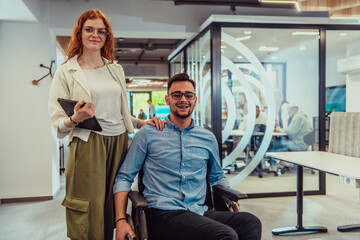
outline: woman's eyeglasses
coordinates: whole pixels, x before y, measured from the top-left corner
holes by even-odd
[[[178,92],[174,92],[167,95],[171,95],[171,97],[175,100],[180,100],[184,94],[184,97],[185,95],[186,100],[194,100],[195,96],[196,96],[195,93],[189,92],[184,93]]]
[[[97,30],[93,28],[89,27],[85,27],[87,28],[84,28],[84,31],[89,34],[94,34],[96,31],[98,35],[103,38],[104,36],[105,38],[108,34],[108,32],[107,31],[103,29],[99,29]]]

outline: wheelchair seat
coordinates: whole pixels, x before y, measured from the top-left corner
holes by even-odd
[[[130,191],[128,196],[132,204],[131,216],[128,216],[128,221],[137,237],[136,239],[141,240],[145,240],[149,239],[146,220],[146,215],[145,210],[149,207],[142,193],[144,186],[142,182],[143,172],[141,169],[138,176],[138,187],[139,191]],[[210,209],[218,211],[237,211],[237,208],[234,202],[237,202],[241,199],[247,198],[247,195],[229,187],[221,185],[211,186],[210,187],[209,172],[208,170],[207,179],[207,191],[205,203]]]

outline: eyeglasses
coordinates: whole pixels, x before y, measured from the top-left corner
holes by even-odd
[[[174,92],[167,95],[171,95],[174,100],[180,100],[184,94],[184,97],[185,95],[186,100],[194,100],[194,99],[196,95],[195,93],[189,92],[184,93],[178,92]]]
[[[95,33],[96,31],[97,33],[101,38],[105,37],[109,34],[106,30],[102,29],[98,29],[98,30],[95,29],[90,27],[86,27],[85,29],[84,27],[84,31],[89,34],[90,34],[90,35]]]

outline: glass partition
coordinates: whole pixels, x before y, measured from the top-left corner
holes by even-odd
[[[340,111],[344,112],[349,111],[354,111],[351,104],[355,104],[358,105],[357,101],[347,101],[347,95],[358,96],[357,88],[353,87],[353,83],[351,76],[351,68],[348,68],[348,72],[340,69],[344,69],[342,62],[347,59],[352,58],[351,62],[357,61],[354,58],[360,54],[360,48],[359,44],[360,40],[360,31],[354,30],[328,30],[326,33],[326,103],[326,122],[325,126],[326,130],[325,134],[326,140],[326,144],[328,144],[329,122],[329,116],[332,112],[336,112]],[[355,84],[358,80],[358,77],[356,77]],[[353,69],[355,73],[357,69]],[[346,105],[350,105],[348,109]]]
[[[232,186],[247,193],[249,197],[290,196],[295,194],[296,184],[296,173],[293,165],[273,160],[266,155],[267,152],[278,151],[301,151],[326,150],[326,141],[328,121],[325,115],[333,111],[348,111],[355,108],[356,101],[348,100],[349,96],[356,94],[357,88],[355,74],[351,76],[345,71],[339,71],[339,64],[343,59],[360,56],[360,27],[355,25],[279,24],[275,23],[211,22],[201,33],[179,49],[177,55],[170,60],[170,75],[185,71],[196,81],[198,102],[193,116],[197,124],[213,131],[219,141],[223,168]],[[325,194],[325,174],[305,168],[304,175],[304,194]],[[297,141],[294,133],[288,130],[292,124],[297,123],[300,118],[303,122],[294,129],[302,131]],[[301,147],[296,148],[287,144],[289,139]],[[211,91],[212,85],[219,89]],[[303,125],[307,126],[303,132]],[[220,54],[220,59],[216,58]]]
[[[189,74],[190,78],[194,80],[196,84],[196,88],[197,104],[194,111],[193,116],[196,124],[208,129],[210,129],[211,117],[211,71],[210,58],[211,54],[210,49],[210,33],[208,30],[205,34],[200,37],[190,45],[187,49],[186,53],[187,59],[186,63],[187,69],[187,73]]]
[[[170,75],[172,76],[178,73],[184,72],[185,71],[184,62],[184,54],[182,50],[179,54],[170,61]]]
[[[222,123],[223,165],[232,186],[248,193],[285,192],[294,191],[296,183],[296,172],[294,166],[265,156],[266,152],[283,151],[307,151],[315,148],[315,142],[309,143],[304,143],[304,136],[317,128],[318,108],[319,62],[319,29],[287,29],[265,28],[222,28],[221,34],[222,108]],[[305,173],[304,190],[318,190],[318,173],[308,169]]]

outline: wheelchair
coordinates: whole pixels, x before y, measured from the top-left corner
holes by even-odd
[[[142,194],[143,189],[144,191],[144,186],[142,182],[143,173],[141,169],[138,176],[138,191],[130,191],[128,197],[132,204],[131,217],[130,215],[126,216],[128,221],[137,237],[133,239],[141,240],[145,240],[149,239],[146,220],[145,210],[147,209],[148,205],[145,199]],[[211,186],[210,187],[209,172],[208,170],[207,179],[207,193],[205,203],[209,208],[214,210],[221,211],[238,211],[237,205],[233,202],[237,202],[241,199],[247,198],[247,195],[229,187],[221,185]]]

